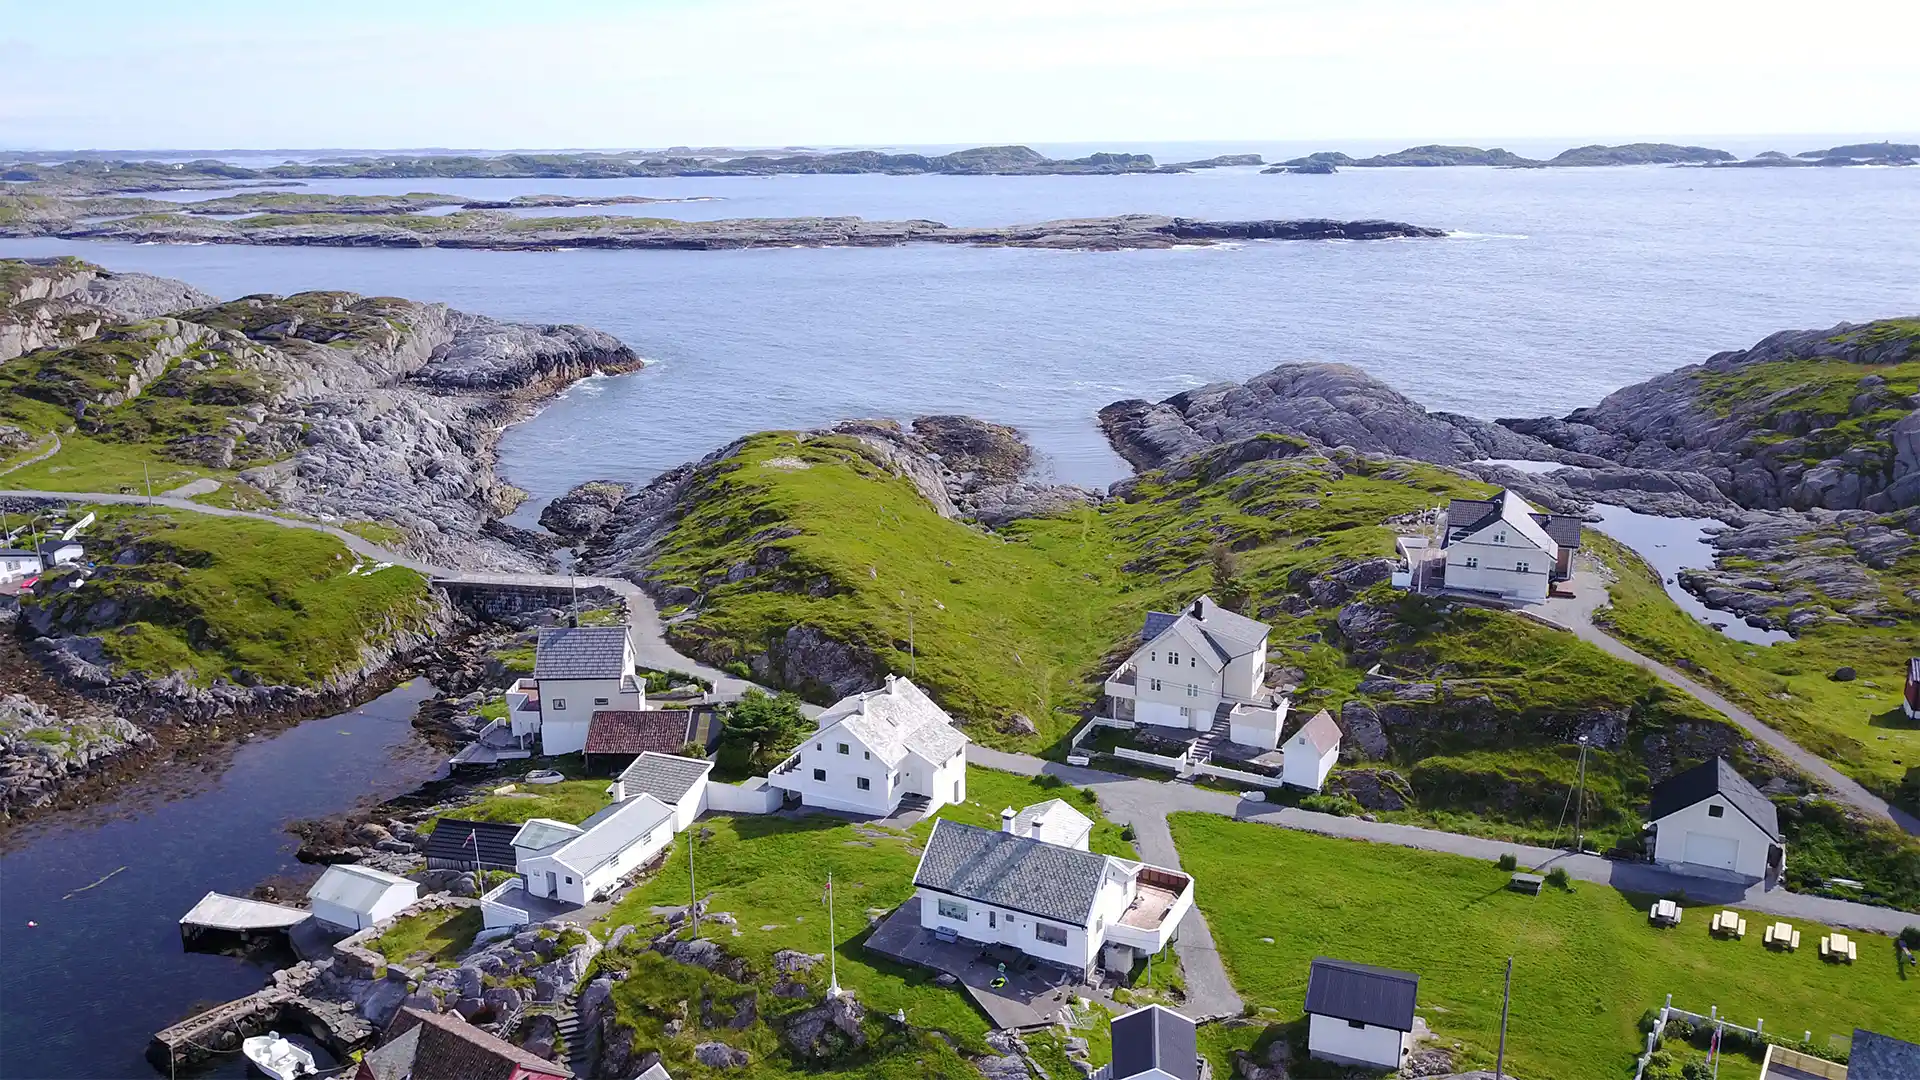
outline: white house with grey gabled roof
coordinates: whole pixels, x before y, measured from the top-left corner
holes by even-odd
[[[1218,722],[1237,725],[1244,733],[1263,730],[1269,734],[1262,741],[1250,744],[1273,749],[1281,718],[1270,715],[1257,724],[1245,711],[1274,709],[1275,701],[1264,686],[1269,626],[1225,609],[1204,594],[1178,612],[1148,612],[1142,634],[1142,645],[1106,680],[1105,691],[1118,718],[1152,725],[1208,731]],[[1236,705],[1244,712],[1235,718]]]
[[[647,711],[646,680],[639,674],[629,626],[557,626],[539,630],[533,676],[517,680],[505,693],[511,734],[525,746],[537,737],[542,755],[558,755],[584,751],[594,714],[604,711]]]
[[[929,813],[948,803],[966,800],[965,749],[970,740],[954,726],[952,718],[908,678],[889,675],[882,688],[844,698],[819,716],[817,731],[767,777],[769,784],[797,796],[803,805],[878,816],[890,816],[909,798]]]
[[[648,793],[606,806],[577,825],[544,818],[533,818],[524,823],[513,839],[517,870],[529,895],[581,906],[647,862],[670,842],[675,832],[674,809]]]
[[[1454,499],[1450,502],[1442,522],[1446,587],[1529,600],[1547,599],[1553,582],[1571,576],[1571,553],[1580,546],[1580,518],[1539,512],[1514,492],[1505,489],[1487,500]]]
[[[996,831],[942,819],[936,822],[914,876],[921,926],[929,932],[985,943],[1006,945],[1084,977],[1093,970],[1129,971],[1137,958],[1164,950],[1193,902],[1193,879],[1177,871],[1052,843],[1013,831],[1018,815],[1003,816],[1003,828]]]

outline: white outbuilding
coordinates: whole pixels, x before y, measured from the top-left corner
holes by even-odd
[[[1340,1064],[1390,1070],[1398,1070],[1411,1049],[1419,977],[1413,973],[1319,956],[1311,962],[1304,1008],[1309,1018],[1308,1048],[1311,1056]]]
[[[644,793],[600,810],[577,825],[541,818],[529,819],[515,836],[516,865],[529,895],[581,906],[645,864],[671,841],[674,834],[674,809],[652,795]]]
[[[1680,873],[1751,881],[1780,874],[1784,869],[1784,845],[1775,805],[1722,758],[1716,758],[1674,776],[1655,787],[1649,815],[1654,862]]]
[[[1288,739],[1283,750],[1282,779],[1286,785],[1319,792],[1338,758],[1342,732],[1328,711],[1322,709]]]
[[[360,930],[393,916],[418,900],[418,884],[412,880],[361,865],[341,863],[329,866],[307,893],[314,918],[347,930]]]

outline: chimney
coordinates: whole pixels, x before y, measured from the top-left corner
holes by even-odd
[[[1037,816],[1031,821],[1029,832],[1030,837],[1036,839],[1040,839],[1042,827],[1041,817]]]
[[[1016,812],[1012,807],[1006,807],[1001,814],[1001,828],[1004,833],[1015,834],[1016,830],[1015,824]]]
[[[1204,596],[1195,600],[1192,606],[1191,613],[1194,618],[1204,620],[1204,607],[1206,598]]]

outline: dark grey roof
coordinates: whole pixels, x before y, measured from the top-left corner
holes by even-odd
[[[1501,500],[1497,497],[1489,500],[1451,499],[1447,511],[1447,522],[1449,531],[1456,534],[1473,531],[1499,517],[1501,510]]]
[[[1199,1080],[1195,1023],[1181,1015],[1158,1005],[1150,1005],[1113,1020],[1111,1024],[1112,1052],[1111,1080],[1124,1080],[1157,1069],[1177,1080]]]
[[[516,854],[511,843],[521,824],[442,818],[428,838],[426,853],[427,859],[471,863],[478,861],[480,867],[513,870],[516,865]]]
[[[1531,515],[1555,543],[1564,548],[1576,549],[1581,546],[1582,519],[1577,516],[1535,513]]]
[[[915,875],[914,885],[1077,926],[1084,926],[1109,863],[1107,857],[940,818],[935,825]]]
[[[9,557],[17,558],[32,557],[36,557],[36,552],[28,550],[14,549],[0,549],[0,558]]]
[[[714,764],[710,761],[648,751],[641,754],[619,776],[628,800],[642,793],[650,794],[671,807],[696,785],[703,783]]]
[[[1913,1080],[1920,1077],[1920,1045],[1863,1029],[1854,1029],[1847,1073],[1848,1080]]]
[[[624,659],[628,629],[623,626],[567,627],[541,629],[536,647],[536,664],[533,677],[537,679],[612,678],[625,674]]]
[[[1782,839],[1776,808],[1772,802],[1743,777],[1723,758],[1714,758],[1668,779],[1653,789],[1649,819],[1655,821],[1716,795],[1722,796],[1774,840]]]
[[[1180,614],[1153,611],[1149,611],[1146,617],[1142,640],[1147,641],[1153,640],[1169,626],[1180,618]]]
[[[1305,1012],[1405,1031],[1412,1031],[1419,976],[1408,972],[1322,957],[1311,961]]]

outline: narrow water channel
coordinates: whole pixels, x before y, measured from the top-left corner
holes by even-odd
[[[142,1056],[151,1033],[207,1005],[251,993],[266,985],[270,964],[183,950],[177,920],[209,890],[243,895],[264,879],[285,875],[309,880],[317,871],[298,862],[288,822],[333,814],[406,792],[440,772],[444,760],[409,725],[415,710],[434,688],[415,679],[347,713],[313,720],[189,762],[155,768],[135,779],[119,799],[26,826],[8,838],[0,860],[0,1079],[70,1078],[151,1080],[155,1072]],[[201,1075],[244,1077],[246,1065],[235,1054]]]
[[[1659,576],[1664,589],[1681,609],[1730,638],[1751,644],[1766,645],[1792,640],[1789,632],[1749,627],[1737,613],[1708,607],[1700,598],[1682,588],[1677,579],[1681,569],[1714,567],[1716,553],[1708,538],[1710,530],[1725,527],[1716,520],[1648,515],[1610,504],[1595,503],[1593,508],[1600,521],[1593,527],[1634,550]]]

